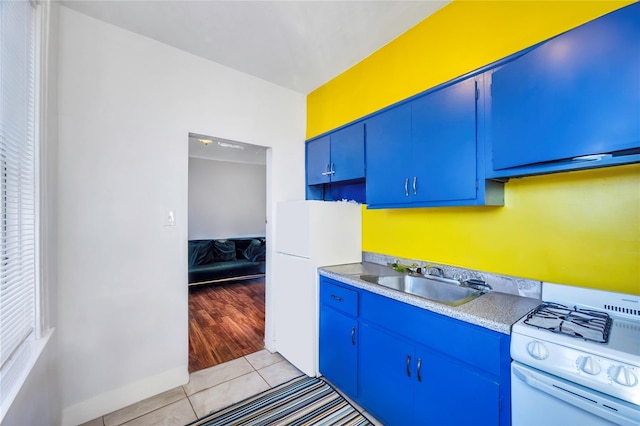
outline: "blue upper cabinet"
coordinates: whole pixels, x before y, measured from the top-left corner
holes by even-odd
[[[331,161],[330,170],[333,171],[331,178],[331,182],[339,182],[358,179],[365,177],[365,144],[364,127],[363,123],[358,123],[337,131],[331,135]]]
[[[330,136],[326,136],[321,138],[308,142],[306,146],[306,156],[307,162],[306,166],[307,180],[307,185],[314,185],[328,183],[330,182],[331,147]]]
[[[485,182],[482,156],[477,155],[481,141],[477,137],[477,128],[483,124],[478,118],[482,113],[483,76],[479,75],[436,90],[418,98],[385,111],[366,121],[366,151],[367,173],[366,195],[369,208],[450,206],[463,205],[503,205],[502,184],[497,182]]]
[[[363,120],[324,136],[307,142],[307,198],[329,200],[351,199],[367,203],[369,208],[504,205],[504,183],[508,178],[640,162],[640,1],[541,43],[375,113]]]
[[[412,181],[411,195],[420,201],[457,200],[474,200],[476,196],[476,159],[477,155],[476,144],[476,79],[468,79],[412,102],[412,130],[413,142],[411,154],[414,164],[415,175]]]
[[[487,135],[492,150],[487,155],[489,177],[505,177],[586,168],[640,161],[637,150],[640,146],[640,3],[636,3],[567,32],[540,45],[494,71],[491,76],[490,116]],[[595,154],[613,154],[601,160],[590,161],[576,158]]]
[[[367,171],[366,192],[368,205],[385,204],[400,204],[408,202],[409,194],[409,181],[410,169],[414,166],[411,157],[411,104],[404,104],[373,117],[366,122],[366,157]]]
[[[365,159],[364,124],[360,122],[315,139],[306,142],[306,163],[307,199],[334,201],[345,199],[354,200],[361,203],[365,201],[365,186],[364,182],[365,174]]]
[[[312,185],[360,179],[365,178],[364,133],[364,124],[357,123],[320,138],[308,141],[306,146],[307,172],[307,184]]]

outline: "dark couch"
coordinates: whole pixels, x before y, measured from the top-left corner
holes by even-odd
[[[256,237],[254,238],[235,238],[215,240],[211,239],[203,240],[189,240],[188,245],[189,285],[212,283],[220,281],[249,278],[264,275],[265,267],[266,242],[264,237]]]

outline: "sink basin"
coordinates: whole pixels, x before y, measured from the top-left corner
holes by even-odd
[[[406,293],[411,294],[452,306],[458,306],[467,302],[483,294],[483,292],[472,288],[459,286],[456,281],[440,277],[426,277],[409,275],[395,276],[360,275],[360,279]]]

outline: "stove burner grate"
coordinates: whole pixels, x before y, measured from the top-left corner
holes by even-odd
[[[598,311],[586,309],[580,309],[576,307],[571,308],[557,303],[544,302],[531,312],[524,321],[525,324],[556,333],[599,343],[607,343],[612,323],[610,316],[606,313]]]

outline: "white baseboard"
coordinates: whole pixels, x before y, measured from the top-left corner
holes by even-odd
[[[76,404],[64,408],[62,414],[62,425],[67,426],[76,426],[125,407],[142,400],[187,383],[189,379],[188,366],[185,365],[135,382],[130,383],[120,388],[108,391]]]

